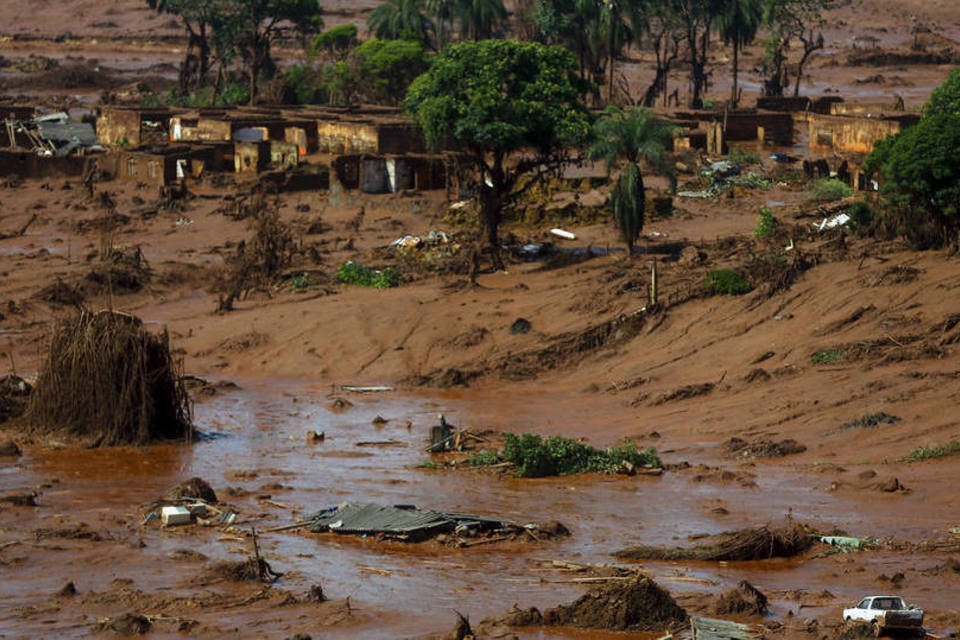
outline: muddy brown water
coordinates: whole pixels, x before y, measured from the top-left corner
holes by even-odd
[[[499,516],[521,523],[558,519],[573,531],[571,538],[537,545],[459,549],[283,532],[262,534],[263,553],[277,570],[287,572],[280,585],[301,593],[319,581],[332,599],[350,597],[354,607],[376,613],[376,623],[323,631],[323,638],[397,638],[451,628],[454,608],[476,620],[506,611],[511,605],[547,607],[576,599],[586,588],[557,582],[569,577],[540,570],[537,563],[554,559],[588,563],[613,563],[609,553],[631,543],[684,544],[689,536],[763,524],[791,513],[796,519],[828,529],[839,526],[854,535],[919,537],[943,526],[944,514],[913,501],[877,510],[877,497],[865,501],[815,490],[786,464],[757,464],[757,487],[693,481],[690,473],[668,473],[659,478],[591,475],[526,481],[488,473],[417,468],[429,458],[422,452],[427,432],[441,410],[453,424],[581,434],[603,417],[584,409],[556,413],[562,400],[552,394],[511,394],[509,389],[428,394],[379,393],[348,396],[355,406],[339,414],[327,410],[329,387],[284,380],[245,380],[240,388],[196,406],[198,426],[215,436],[190,446],[168,445],[134,449],[28,451],[20,461],[0,461],[0,493],[53,482],[42,494],[41,507],[0,514],[0,541],[33,539],[32,532],[60,515],[65,523],[83,522],[117,539],[115,544],[55,541],[62,549],[31,549],[25,561],[4,567],[0,590],[0,632],[4,637],[35,634],[37,618],[21,619],[22,608],[46,601],[70,579],[81,592],[106,591],[118,579],[129,579],[141,591],[188,593],[199,588],[184,585],[183,564],[168,561],[170,553],[187,547],[214,559],[239,558],[247,545],[220,541],[218,530],[161,530],[153,526],[139,527],[142,506],[181,480],[196,475],[209,481],[223,500],[238,505],[244,517],[267,515],[254,523],[260,530],[294,521],[296,516],[348,501],[367,501]],[[708,597],[746,578],[771,595],[774,615],[798,611],[797,593],[829,590],[837,596],[834,606],[804,610],[805,615],[839,616],[839,607],[878,587],[876,574],[936,564],[936,560],[871,553],[856,558],[867,569],[849,569],[850,556],[744,563],[645,563],[644,567],[673,592]],[[936,589],[935,580],[910,576],[908,598],[930,607],[952,608],[952,596]],[[61,637],[86,637],[90,622],[54,617],[41,625],[44,632]],[[687,459],[700,445],[694,439],[662,454],[668,462]],[[523,634],[535,638],[603,636],[552,631]],[[326,441],[309,446],[304,439],[309,429],[326,431]],[[397,440],[407,446],[357,447],[359,441]],[[290,511],[254,501],[265,492]],[[230,498],[227,486],[250,490],[250,497]],[[725,504],[731,515],[713,515],[710,505]],[[390,420],[382,428],[370,424],[377,414]],[[278,482],[287,489],[261,488]]]

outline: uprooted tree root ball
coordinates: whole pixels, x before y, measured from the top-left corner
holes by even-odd
[[[714,612],[719,615],[737,614],[764,615],[768,612],[768,598],[752,584],[742,579],[736,587],[725,592],[719,596],[715,605]]]
[[[83,311],[76,316],[59,323],[55,331],[34,392],[31,396],[26,418],[31,425],[43,431],[66,431],[78,437],[91,439],[95,445],[142,444],[157,440],[189,439],[193,433],[189,398],[179,379],[178,368],[171,355],[167,332],[155,335],[146,331],[141,320],[131,315],[110,311],[91,312]]]
[[[797,556],[808,550],[813,544],[812,532],[807,527],[797,524],[792,524],[783,528],[773,528],[766,526],[753,529],[745,529],[712,536],[708,542],[692,547],[668,547],[639,545],[626,548],[615,553],[615,557],[631,559],[676,560],[737,561],[762,560],[779,557],[784,558]]]

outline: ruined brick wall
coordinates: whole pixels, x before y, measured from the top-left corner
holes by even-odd
[[[117,145],[119,146],[136,147],[141,144],[141,120],[139,112],[120,109],[104,109],[98,118],[96,124],[97,137],[100,144],[111,146]]]
[[[809,145],[812,150],[823,152],[834,151],[849,153],[869,153],[873,151],[876,142],[901,131],[902,127],[900,121],[889,119],[843,116],[812,115],[808,118],[809,126]]]
[[[319,121],[317,127],[317,143],[319,152],[335,154],[352,154],[377,153],[379,141],[377,127],[371,123]]]

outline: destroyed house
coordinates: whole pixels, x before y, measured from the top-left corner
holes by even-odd
[[[299,163],[299,151],[296,144],[279,140],[270,140],[268,141],[240,141],[235,143],[234,160],[234,167],[236,172],[242,174],[251,173],[255,174],[271,169],[295,169]]]
[[[866,154],[872,152],[877,142],[898,133],[921,119],[919,114],[898,112],[893,114],[879,114],[875,116],[861,116],[808,114],[807,119],[809,130],[809,146],[812,151],[858,154]]]
[[[209,166],[214,164],[215,148],[192,147],[182,146],[165,146],[125,151],[121,151],[111,156],[109,161],[104,161],[103,168],[114,176],[116,180],[160,187],[165,187],[186,179],[199,177]]]
[[[199,114],[185,114],[173,116],[170,121],[170,141],[175,142],[233,142],[238,140],[249,141],[259,140],[264,141],[275,139],[284,140],[285,130],[289,123],[279,118],[235,116],[221,113],[209,115],[201,113]]]
[[[688,133],[677,138],[679,145],[697,148],[701,143],[708,153],[727,153],[729,142],[757,142],[777,146],[791,146],[794,141],[794,121],[790,113],[782,112],[764,111],[753,109],[741,109],[729,111],[679,111],[669,115],[668,120],[673,124],[686,130]]]
[[[427,148],[420,129],[411,120],[404,118],[372,118],[343,116],[337,119],[320,119],[317,124],[319,151],[323,153],[352,155],[356,154],[397,155],[424,153]]]
[[[120,107],[103,107],[96,123],[97,138],[101,144],[126,148],[149,147],[166,143],[169,139],[169,125],[173,112],[168,109],[151,109]]]
[[[337,179],[345,189],[358,189],[364,193],[373,194],[395,193],[406,190],[432,190],[447,189],[447,175],[446,158],[436,155],[415,155],[391,156],[365,155],[345,155],[337,157],[332,164]]]

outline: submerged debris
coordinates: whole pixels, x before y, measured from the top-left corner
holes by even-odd
[[[431,539],[463,546],[469,546],[526,537],[536,540],[569,534],[568,530],[560,523],[547,523],[543,527],[533,524],[521,526],[508,521],[472,515],[455,514],[419,509],[411,505],[386,506],[368,503],[344,503],[337,507],[329,508],[311,515],[299,522],[280,529],[306,528],[313,533],[332,533],[363,536],[375,536],[379,538],[411,542],[418,542]]]
[[[708,542],[690,548],[639,545],[626,548],[615,553],[616,557],[634,559],[733,561],[762,560],[780,557],[784,558],[797,556],[808,550],[814,544],[808,528],[798,524],[793,524],[784,528],[771,528],[767,526],[730,532],[711,537]]]
[[[720,595],[714,609],[717,615],[735,614],[765,615],[768,610],[768,598],[748,581],[742,580],[736,587]]]
[[[793,439],[785,439],[778,442],[770,439],[761,438],[749,442],[740,438],[733,437],[724,444],[724,448],[729,454],[739,457],[748,457],[765,458],[782,457],[806,451],[807,447]]]

